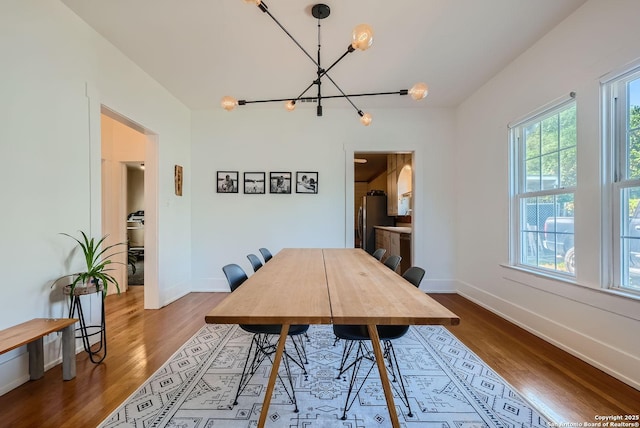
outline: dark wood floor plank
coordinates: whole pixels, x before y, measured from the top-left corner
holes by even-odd
[[[77,355],[77,377],[67,382],[61,381],[61,364],[49,370],[42,379],[28,382],[0,397],[0,419],[2,426],[23,427],[92,427],[98,424],[162,365],[185,342],[203,325],[205,314],[225,297],[227,293],[192,293],[159,310],[143,310],[143,287],[131,287],[130,291],[120,296],[110,296],[106,299],[108,343],[108,356],[101,365],[92,364],[84,352]],[[432,297],[461,317],[461,324],[448,328],[475,353],[492,367],[524,396],[557,422],[577,422],[592,421],[595,415],[637,414],[640,392],[463,298],[453,294],[439,294]]]

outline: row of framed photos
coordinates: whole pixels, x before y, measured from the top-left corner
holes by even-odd
[[[217,171],[217,193],[239,193],[239,188],[242,185],[245,194],[265,194],[268,185],[269,193],[280,194],[291,194],[294,186],[296,193],[311,194],[318,194],[318,172],[297,171],[295,174],[295,182],[292,182],[292,172],[269,172],[269,179],[267,183],[265,172],[244,172],[242,183],[239,181],[239,171]]]

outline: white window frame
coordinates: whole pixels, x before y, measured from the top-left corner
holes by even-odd
[[[602,283],[605,288],[625,294],[636,296],[640,296],[640,291],[632,289],[623,283],[624,278],[623,269],[627,264],[622,258],[621,234],[623,229],[622,218],[628,218],[627,207],[623,207],[620,195],[625,189],[633,187],[640,187],[640,178],[630,180],[626,176],[627,159],[626,140],[627,119],[626,108],[627,102],[626,83],[640,79],[640,61],[637,61],[607,75],[601,79],[602,111],[602,135],[604,183],[603,208],[602,216],[603,220],[603,259],[603,274]]]
[[[508,125],[509,135],[509,143],[510,205],[509,220],[510,224],[509,257],[511,266],[555,278],[571,281],[575,281],[575,274],[567,273],[553,269],[547,269],[537,266],[522,263],[524,252],[528,243],[522,243],[521,224],[522,219],[521,204],[521,199],[539,196],[553,196],[563,194],[573,194],[575,199],[576,186],[526,192],[526,178],[522,174],[522,152],[524,148],[524,142],[519,139],[522,129],[529,123],[543,120],[572,104],[576,105],[575,92],[571,92],[568,96],[561,97],[514,121]]]

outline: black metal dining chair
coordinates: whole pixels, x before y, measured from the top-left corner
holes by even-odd
[[[269,261],[273,256],[271,252],[266,248],[260,248],[259,251],[263,257],[265,263]]]
[[[254,254],[248,254],[247,257],[251,264],[254,272],[257,272],[263,265],[263,264],[259,258]]]
[[[239,324],[240,328],[245,331],[254,334],[252,339],[234,400],[233,405],[238,405],[238,399],[261,364],[267,357],[273,364],[272,357],[276,351],[277,343],[281,330],[281,325],[263,324]],[[297,402],[295,394],[289,361],[291,361],[301,368],[305,376],[308,374],[304,365],[308,363],[303,341],[299,338],[307,332],[309,325],[291,325],[287,334],[291,338],[297,359],[288,352],[285,344],[283,360],[290,391],[278,373],[278,377],[288,397],[295,407],[294,412],[298,412]],[[222,268],[232,292],[242,285],[248,278],[244,270],[238,264],[228,264]],[[295,342],[298,337],[300,343]]]
[[[341,378],[344,373],[351,369],[353,370],[351,376],[343,413],[341,419],[346,421],[346,414],[351,407],[375,365],[375,357],[365,342],[371,340],[366,325],[333,325],[333,330],[336,338],[345,339],[345,343],[337,378]],[[383,356],[391,373],[392,379],[391,384],[394,390],[408,410],[408,417],[413,416],[405,385],[400,371],[392,341],[405,335],[409,329],[409,325],[381,325],[376,327],[380,339],[383,343]],[[425,274],[424,269],[414,266],[407,269],[402,276],[417,288]],[[363,361],[369,361],[371,365],[357,388],[358,374]],[[354,359],[349,363],[349,358],[355,347],[356,353]],[[399,379],[399,387],[395,386]]]
[[[401,261],[401,256],[397,255],[390,255],[383,263],[383,264],[391,269],[391,270],[396,271],[397,268]]]
[[[373,257],[380,261],[386,252],[386,249],[382,248],[377,248],[372,254]]]

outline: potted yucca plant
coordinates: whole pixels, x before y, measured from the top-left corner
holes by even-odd
[[[82,231],[80,231],[82,238],[80,239],[66,233],[60,233],[69,237],[77,242],[83,253],[86,266],[86,270],[74,274],[66,275],[57,279],[52,285],[53,286],[64,278],[73,277],[73,282],[65,287],[65,293],[70,295],[87,294],[94,292],[103,291],[103,298],[107,293],[107,288],[110,283],[116,287],[118,294],[120,294],[120,290],[118,282],[108,271],[114,270],[108,267],[113,263],[123,264],[123,263],[111,261],[112,257],[123,252],[112,252],[108,254],[112,249],[121,245],[126,245],[126,243],[118,243],[100,248],[108,234],[97,240],[94,237],[90,238]]]

